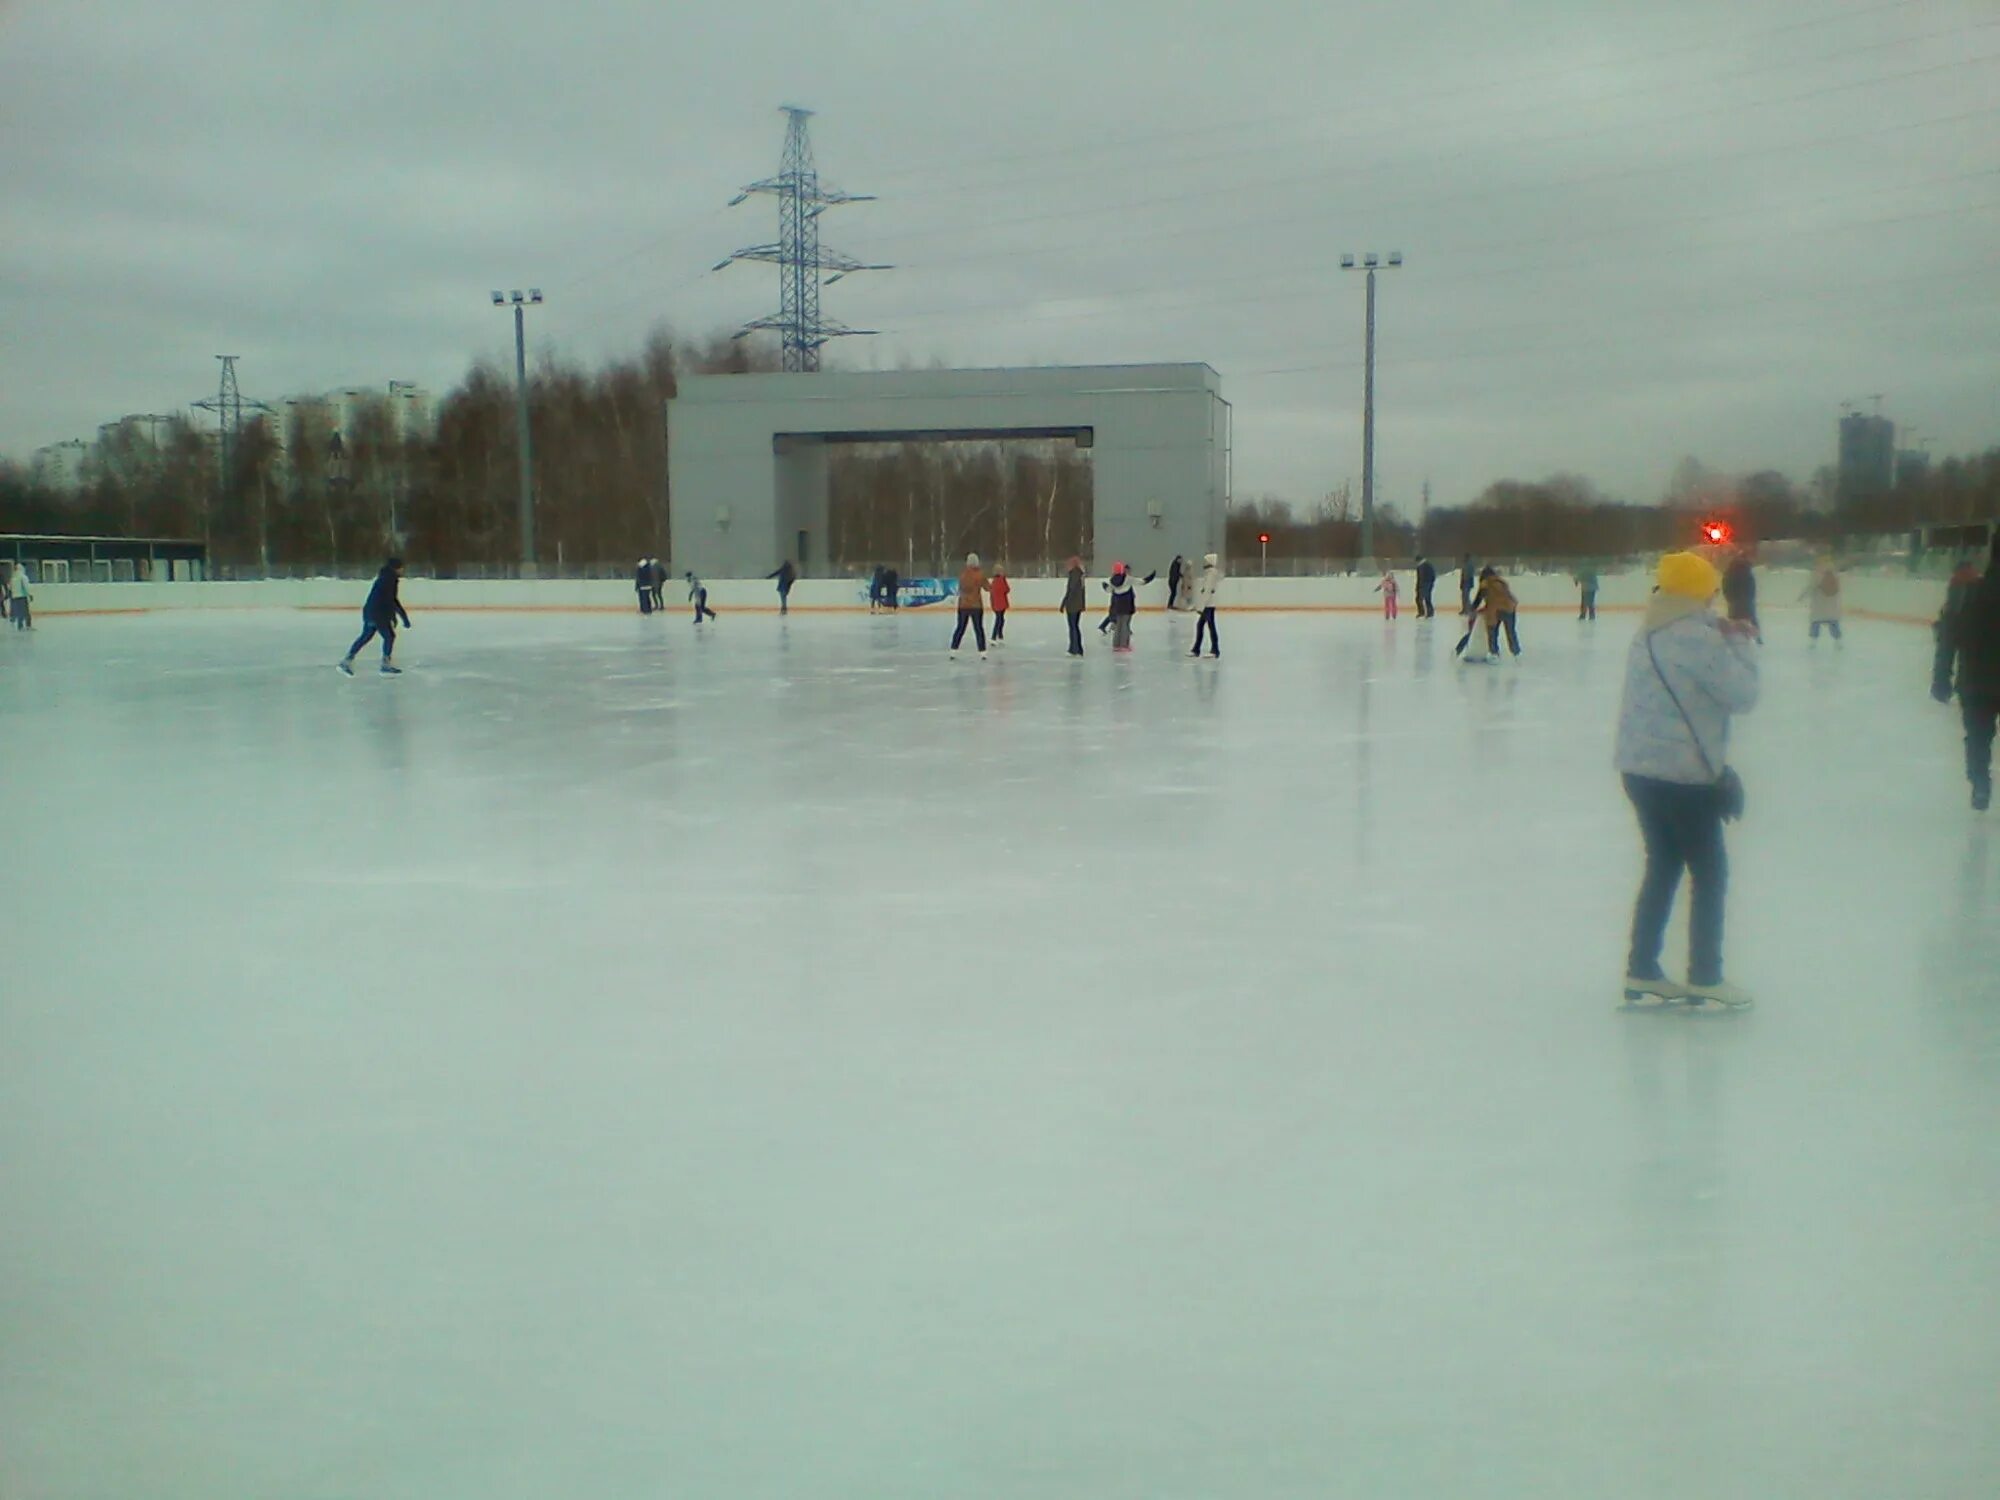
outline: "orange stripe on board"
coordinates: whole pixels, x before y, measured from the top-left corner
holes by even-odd
[[[67,618],[225,612],[256,613],[285,609],[300,612],[352,614],[358,605],[306,604],[302,605],[202,605],[187,607],[61,608],[36,609],[36,617]],[[638,614],[624,605],[418,604],[419,614]],[[1355,614],[1382,618],[1380,605],[1246,603],[1220,607],[1220,615],[1261,614]],[[1931,617],[1856,608],[1848,612],[1855,618],[1930,628],[1935,622]],[[866,613],[866,605],[803,605],[793,607],[788,614],[850,615]],[[782,613],[772,605],[734,605],[721,612],[726,615],[777,615]],[[1527,605],[1518,612],[1525,614],[1573,616],[1568,605]],[[934,603],[883,612],[888,614],[929,613],[944,616],[957,612]],[[1600,614],[1630,614],[1643,612],[1643,604],[1609,604],[1599,606]],[[1060,606],[1024,606],[1008,609],[1007,614],[1061,614]],[[1455,611],[1440,612],[1435,618],[1461,623],[1466,618]],[[654,612],[660,614],[691,613],[691,608],[668,607]],[[1411,611],[1402,611],[1397,619],[1420,619]],[[1150,610],[1141,612],[1141,618],[1166,612]],[[1085,611],[1085,618],[1100,618],[1097,612]]]

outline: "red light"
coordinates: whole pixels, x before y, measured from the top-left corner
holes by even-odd
[[[1258,539],[1261,544],[1268,544],[1271,538],[1268,532],[1259,533]]]
[[[1705,542],[1712,545],[1721,545],[1727,543],[1731,536],[1730,526],[1720,521],[1709,521],[1702,526],[1702,536]]]

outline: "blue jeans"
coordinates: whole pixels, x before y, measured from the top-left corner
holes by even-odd
[[[1201,612],[1198,620],[1192,655],[1200,655],[1204,631],[1208,634],[1213,654],[1219,656],[1219,635],[1216,628],[1216,616],[1214,607],[1205,607]]]
[[[393,620],[382,622],[369,620],[364,617],[364,629],[346,655],[350,661],[374,638],[379,634],[382,640],[382,661],[388,662],[393,651],[395,636],[395,624]]]
[[[1834,641],[1842,640],[1841,625],[1838,620],[1831,620],[1827,621],[1813,620],[1810,627],[1810,638],[1816,642],[1823,625],[1830,631]]]
[[[1728,873],[1720,796],[1713,786],[1683,784],[1627,774],[1623,778],[1625,790],[1635,809],[1645,843],[1646,868],[1634,910],[1627,974],[1642,979],[1663,978],[1660,962],[1665,933],[1683,871],[1689,876],[1691,887],[1689,984],[1708,985],[1722,982],[1724,917]]]
[[[1961,695],[1961,714],[1965,735],[1966,776],[1973,786],[1990,789],[1992,756],[1996,735],[1996,722],[2000,722],[2000,698]]]

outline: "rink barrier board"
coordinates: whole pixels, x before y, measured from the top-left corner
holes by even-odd
[[[39,615],[123,614],[188,610],[290,609],[358,615],[367,580],[310,579],[215,582],[42,584],[34,593]],[[412,577],[406,582],[405,601],[414,612],[637,613],[629,586],[610,580],[441,580]],[[1316,579],[1227,578],[1217,607],[1224,614],[1322,614],[1381,615],[1381,598],[1366,577],[1347,575]],[[1943,602],[1943,581],[1853,576],[1846,591],[1847,611],[1853,618],[1928,625]],[[849,579],[802,579],[793,595],[791,610],[802,615],[849,615],[866,612],[865,586]],[[1575,616],[1579,605],[1574,587],[1561,575],[1526,574],[1514,578],[1522,613],[1534,617]],[[723,614],[778,614],[776,593],[766,580],[714,580],[709,584],[710,604]],[[1651,575],[1634,573],[1607,577],[1597,603],[1600,612],[1612,616],[1642,608],[1651,592]],[[1059,615],[1064,579],[1016,578],[1012,614]],[[1793,611],[1807,575],[1790,570],[1763,575],[1763,599],[1774,616]],[[1445,589],[1438,601],[1438,619],[1458,619],[1456,593]],[[947,599],[903,607],[950,618],[955,602]],[[1109,600],[1094,589],[1083,614],[1101,619]],[[1140,607],[1146,617],[1164,613],[1157,586]],[[662,612],[692,611],[684,599],[670,596]],[[1398,615],[1415,619],[1414,600],[1406,593]]]
[[[359,605],[314,603],[286,605],[200,605],[192,609],[147,605],[122,607],[36,606],[35,616],[74,618],[186,613],[261,613],[279,610],[304,613],[349,614],[358,612]],[[425,614],[491,614],[636,615],[640,612],[628,605],[499,603],[479,604],[419,602],[417,607]],[[1218,607],[1219,615],[1264,614],[1345,614],[1381,617],[1380,605],[1283,603],[1241,603]],[[849,615],[870,613],[864,605],[795,605],[788,612],[767,604],[728,606],[729,615]],[[1857,607],[1848,611],[1848,618],[1930,627],[1935,617]],[[1578,617],[1572,605],[1541,604],[1520,606],[1519,615]],[[1053,616],[1064,613],[1058,605],[1011,606],[1007,614]],[[1597,614],[1629,615],[1644,612],[1640,604],[1599,604]],[[908,607],[882,613],[952,615],[957,611],[937,605]],[[1465,619],[1455,610],[1441,611],[1433,618],[1455,622]],[[652,612],[664,615],[691,614],[691,610],[669,607]],[[1767,613],[1790,615],[1802,606],[1781,606]],[[1170,613],[1156,607],[1139,611],[1140,618]],[[1407,610],[1400,613],[1397,621],[1422,618]],[[1103,612],[1084,611],[1085,619],[1102,619]],[[1181,618],[1197,619],[1196,611],[1176,612]]]

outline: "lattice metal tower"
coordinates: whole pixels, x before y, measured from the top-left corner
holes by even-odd
[[[789,372],[818,372],[821,347],[832,338],[868,334],[875,330],[850,328],[821,314],[820,289],[853,271],[889,269],[886,265],[865,263],[820,245],[819,217],[829,206],[873,200],[873,195],[848,194],[824,185],[817,172],[807,127],[812,111],[787,105],[788,129],[780,174],[748,185],[729,204],[733,207],[760,193],[780,199],[780,240],[740,249],[714,267],[719,271],[738,261],[765,261],[780,268],[781,303],[779,312],[748,323],[734,337],[741,338],[760,330],[777,330],[781,336],[784,369]]]
[[[242,398],[234,366],[239,356],[217,354],[222,364],[218,394],[214,397],[193,401],[192,406],[215,413],[218,422],[219,439],[218,494],[226,497],[236,445],[241,434],[244,411],[254,414],[271,414],[275,410],[269,404],[259,400]]]

